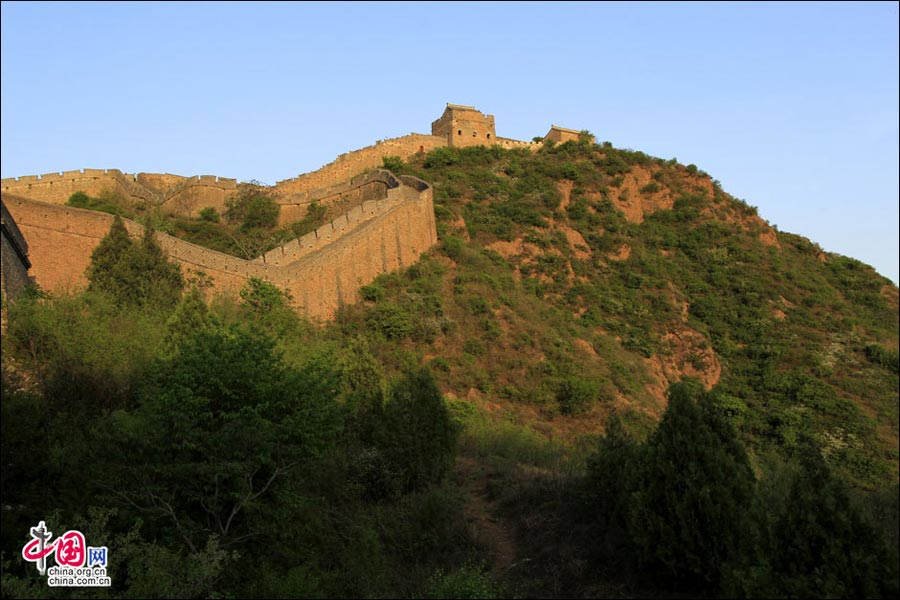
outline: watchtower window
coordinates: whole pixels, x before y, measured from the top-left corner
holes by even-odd
[[[491,134],[488,133],[487,135],[487,139],[490,139],[491,138]]]
[[[458,130],[458,135],[461,136],[462,134],[462,130]]]

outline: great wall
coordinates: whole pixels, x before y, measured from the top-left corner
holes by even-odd
[[[414,177],[398,176],[381,168],[386,157],[407,158],[439,148],[497,144],[509,148],[538,149],[544,141],[562,142],[578,138],[580,132],[553,126],[541,142],[525,142],[496,136],[493,116],[480,113],[473,107],[448,104],[444,114],[432,124],[432,135],[413,134],[386,140],[342,155],[315,171],[277,182],[270,190],[280,206],[279,224],[291,223],[304,217],[311,202],[338,209],[347,208],[330,223],[250,261],[204,248],[159,232],[157,238],[169,257],[182,265],[184,271],[206,273],[217,292],[236,292],[251,278],[262,278],[290,292],[296,309],[312,319],[329,319],[340,306],[358,300],[358,290],[379,275],[409,266],[437,242],[432,189],[427,183]],[[109,214],[66,206],[69,197],[78,190],[92,196],[113,192],[135,203],[150,203],[169,213],[196,217],[204,207],[224,211],[226,199],[237,191],[238,181],[209,175],[186,177],[170,174],[124,173],[116,169],[88,169],[0,180],[4,207],[4,231],[3,290],[7,294],[7,281],[16,282],[25,271],[43,288],[52,291],[82,287],[92,251],[108,232],[113,219]],[[143,226],[126,219],[126,227],[133,236],[139,236]]]

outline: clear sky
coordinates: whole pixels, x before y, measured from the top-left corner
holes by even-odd
[[[497,135],[526,140],[545,133],[551,124],[592,131],[599,140],[696,165],[721,181],[725,190],[759,208],[760,215],[779,229],[805,235],[827,250],[858,258],[898,282],[900,136],[898,94],[898,3],[891,3],[393,3],[2,3],[0,139],[3,177],[85,168],[118,168],[127,172],[168,172],[182,175],[209,174],[273,183],[320,167],[341,153],[412,132],[427,133],[447,102],[471,105],[496,116]]]

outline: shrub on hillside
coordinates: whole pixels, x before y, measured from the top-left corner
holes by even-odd
[[[130,238],[121,219],[117,215],[109,232],[93,252],[87,272],[89,290],[107,293],[119,303],[170,309],[178,303],[184,283],[180,266],[167,260],[150,227],[145,227],[144,235],[140,243],[134,243]]]
[[[237,192],[226,200],[226,208],[225,217],[231,223],[238,223],[243,231],[260,228],[271,229],[277,225],[280,209],[274,198],[268,190],[259,186],[244,184],[239,186]]]
[[[76,191],[71,195],[66,203],[69,206],[104,212],[115,215],[126,215],[129,211],[128,201],[120,194],[111,190],[103,190],[98,197],[92,197],[82,191]]]
[[[199,212],[199,216],[201,221],[216,223],[220,222],[220,218],[218,213],[214,207],[206,207]]]
[[[394,467],[400,479],[400,488],[408,492],[422,489],[431,484],[440,483],[451,467],[456,445],[457,429],[451,418],[439,389],[429,371],[425,367],[406,373],[390,390],[384,409],[384,422],[377,436],[377,445]]]

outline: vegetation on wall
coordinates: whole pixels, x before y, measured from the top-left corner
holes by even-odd
[[[196,218],[160,212],[145,203],[137,204],[130,202],[123,196],[114,192],[103,192],[96,199],[82,192],[75,192],[69,199],[66,205],[105,212],[134,220],[189,242],[247,260],[251,260],[283,244],[313,231],[337,215],[315,201],[309,204],[303,219],[282,226],[278,225],[279,206],[276,202],[271,189],[257,184],[239,184],[235,193],[226,200],[225,211],[221,215],[214,207],[207,207],[200,211]]]

